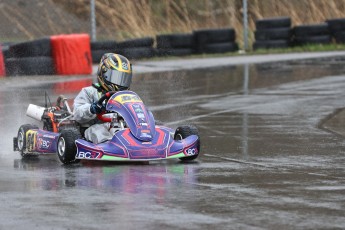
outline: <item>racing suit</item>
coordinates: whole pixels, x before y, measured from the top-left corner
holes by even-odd
[[[96,144],[112,139],[112,135],[109,130],[109,123],[102,123],[96,116],[96,114],[92,114],[90,110],[91,104],[97,102],[101,96],[101,92],[94,86],[89,86],[82,89],[79,93],[74,100],[73,111],[74,119],[83,127],[89,127],[85,131],[84,135],[87,140],[92,142]]]

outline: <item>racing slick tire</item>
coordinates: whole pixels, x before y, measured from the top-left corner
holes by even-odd
[[[30,124],[25,124],[21,126],[20,127],[18,131],[17,138],[17,144],[18,150],[19,150],[22,157],[25,158],[33,156],[32,154],[25,153],[25,151],[27,147],[26,144],[27,146],[26,132],[31,129],[39,129],[38,126]],[[28,147],[30,147],[29,145]]]
[[[60,161],[64,164],[71,164],[80,162],[80,160],[79,159],[75,159],[75,157],[77,150],[75,143],[75,140],[82,138],[80,132],[77,128],[71,127],[72,128],[67,128],[62,130],[57,145],[57,154],[59,158]]]
[[[182,161],[191,161],[197,158],[200,152],[200,139],[197,127],[196,127],[193,125],[184,125],[186,126],[181,126],[176,129],[174,136],[174,140],[181,140],[191,135],[197,135],[198,137],[198,145],[197,143],[198,154],[191,156],[179,158]]]

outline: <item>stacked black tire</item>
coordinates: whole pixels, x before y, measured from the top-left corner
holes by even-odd
[[[345,18],[340,18],[336,19],[331,19],[326,21],[328,25],[329,30],[332,37],[335,39],[336,43],[345,43]]]
[[[19,43],[10,45],[4,52],[5,60],[6,76],[28,75],[50,75],[55,74],[54,62],[52,56],[50,38],[44,38],[27,42]]]
[[[126,40],[121,42],[111,41],[105,41],[91,42],[91,46],[92,58],[93,63],[98,63],[100,60],[103,54],[108,53],[117,53],[125,56],[130,59],[134,59],[149,58],[155,56],[155,50],[153,47],[154,39],[150,37],[141,38]]]
[[[154,56],[155,56],[155,50],[153,47],[154,42],[154,38],[150,37],[146,37],[142,38],[132,39],[124,41],[118,43],[118,47],[119,49],[118,53],[121,54],[130,59],[135,59],[150,58]]]
[[[295,26],[293,30],[294,32],[294,37],[293,42],[295,46],[301,46],[311,44],[330,44],[332,41],[328,25],[329,24],[323,24],[305,25],[301,25]]]
[[[157,35],[156,38],[156,51],[158,56],[183,56],[190,55],[195,53],[194,38],[193,34],[191,33],[186,33],[182,34],[167,34]]]
[[[256,31],[254,32],[255,40],[253,47],[254,50],[261,49],[288,48],[291,44],[292,35],[291,22],[291,17],[278,17],[276,18],[271,18],[256,20],[255,24],[256,26]]]
[[[225,28],[223,29],[208,29],[198,30],[193,32],[194,35],[195,47],[196,52],[200,54],[205,53],[209,54],[212,53],[222,53],[233,52],[238,51],[238,45],[236,42],[236,33],[234,29],[230,28]]]
[[[102,56],[106,53],[117,53],[119,48],[118,47],[117,42],[112,40],[106,40],[108,41],[103,41],[91,42],[91,48],[92,62],[95,63],[99,63]]]

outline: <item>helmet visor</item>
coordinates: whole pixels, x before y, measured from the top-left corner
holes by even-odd
[[[132,77],[132,73],[121,72],[116,70],[110,69],[108,69],[104,74],[103,72],[104,79],[108,82],[112,84],[116,84],[116,85],[129,88],[131,83]]]

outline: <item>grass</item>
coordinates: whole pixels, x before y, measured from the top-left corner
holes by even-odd
[[[254,51],[250,51],[250,53],[257,54],[279,53],[284,53],[303,52],[317,52],[334,51],[345,50],[345,44],[308,44],[310,45],[299,46],[288,48],[266,49],[268,50],[262,49],[261,49]]]
[[[243,47],[243,28],[242,23],[243,17],[242,0],[138,0],[134,1],[112,0],[96,0],[97,40],[115,40],[120,41],[125,39],[145,37],[147,36],[154,37],[158,34],[169,33],[190,33],[195,30],[206,28],[219,28],[230,27],[235,29],[238,43]],[[44,1],[32,0],[29,5],[26,1],[1,0],[4,2],[0,6],[0,23],[2,30],[0,30],[0,41],[7,42],[25,41],[55,34],[68,33],[84,33],[90,31],[90,8],[88,0],[48,0]],[[249,44],[254,41],[255,21],[264,18],[288,16],[292,18],[292,25],[323,23],[328,19],[335,18],[345,18],[345,0],[248,0]],[[245,52],[249,55],[256,54],[326,51],[344,50],[344,45],[312,45],[282,49],[258,50]],[[42,12],[39,14],[31,14],[38,9]],[[227,53],[226,55],[241,55],[237,53]],[[196,55],[200,58],[205,55]]]
[[[216,28],[231,27],[236,30],[238,40],[243,42],[243,17],[242,0],[134,0],[130,1],[116,0],[96,0],[96,17],[98,30],[101,31],[98,37],[106,40],[110,39],[114,39],[119,41],[131,38],[151,36],[151,37],[164,33],[189,33],[195,30],[206,28]],[[345,5],[343,0],[248,0],[248,20],[250,32],[255,30],[255,21],[258,19],[274,17],[290,16],[292,20],[292,26],[304,24],[324,23],[327,19],[344,17]],[[59,13],[62,19],[62,12],[68,12],[79,19],[88,20],[90,12],[88,1],[82,0],[47,0],[60,7],[55,7],[64,10]],[[250,36],[251,41],[253,40],[253,31]],[[58,23],[53,25],[58,28]],[[59,20],[52,19],[54,22]],[[50,20],[42,20],[42,22]]]

